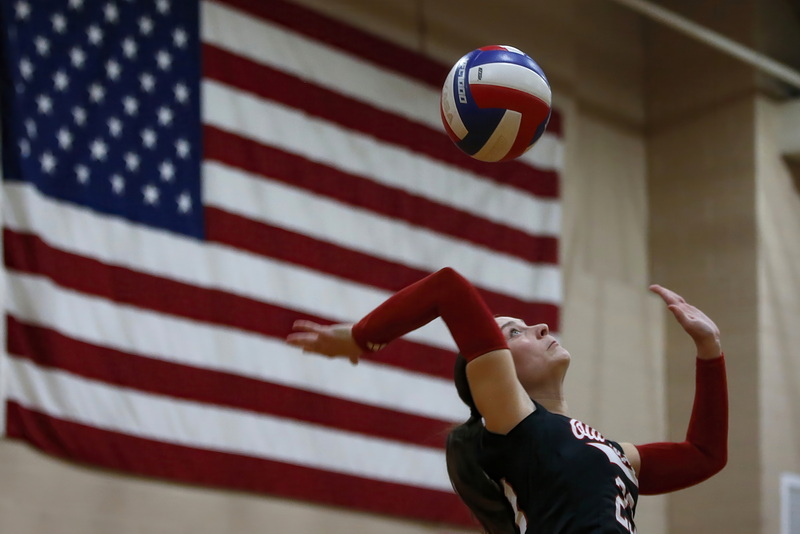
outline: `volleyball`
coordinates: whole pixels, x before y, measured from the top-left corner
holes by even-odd
[[[493,162],[512,160],[526,152],[544,133],[550,116],[552,95],[549,83],[542,69],[532,58],[517,48],[501,45],[493,45],[475,49],[458,60],[450,71],[444,83],[440,100],[440,109],[442,121],[447,134],[457,147],[470,156],[480,161]]]

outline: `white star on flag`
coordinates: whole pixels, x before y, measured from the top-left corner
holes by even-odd
[[[124,158],[125,160],[126,167],[129,171],[134,172],[139,169],[140,159],[138,155],[130,152],[125,154]]]
[[[140,77],[140,81],[141,87],[145,92],[149,93],[153,92],[154,88],[155,88],[156,82],[155,76],[149,73],[143,73]]]
[[[92,157],[95,160],[102,161],[106,159],[108,151],[108,145],[101,139],[95,139],[90,145],[90,149]]]
[[[124,97],[123,104],[124,110],[127,115],[133,116],[137,114],[138,110],[138,102],[135,98],[131,96]]]
[[[128,59],[132,59],[136,57],[137,51],[137,45],[135,39],[128,37],[123,40],[122,45],[123,53]]]
[[[153,205],[158,203],[160,193],[157,187],[151,184],[148,184],[144,186],[142,191],[144,199],[144,203],[149,205]]]
[[[112,3],[108,3],[104,8],[104,12],[106,21],[113,23],[117,22],[119,17],[119,13],[116,5]]]
[[[158,109],[157,113],[158,117],[158,122],[163,126],[168,126],[172,123],[173,117],[173,112],[168,108],[163,106]]]
[[[67,74],[63,70],[59,70],[53,75],[53,79],[54,87],[57,91],[62,92],[68,88],[69,84],[69,78]]]
[[[162,179],[167,182],[171,181],[174,177],[175,173],[174,165],[169,161],[163,161],[159,167],[159,172]]]
[[[142,142],[144,146],[151,149],[155,147],[157,140],[157,133],[152,129],[148,128],[143,130],[141,134]]]
[[[188,41],[188,37],[186,32],[182,28],[178,28],[173,31],[173,42],[176,47],[180,48],[184,48]]]
[[[39,95],[36,99],[38,110],[41,114],[47,115],[51,113],[52,109],[52,101],[50,97],[46,95]]]
[[[122,68],[118,62],[114,60],[109,60],[106,64],[106,71],[108,78],[114,81],[118,80],[122,72]]]
[[[70,59],[73,66],[77,68],[82,68],[84,64],[86,59],[86,55],[82,49],[77,47],[73,47],[70,52]]]
[[[190,94],[189,90],[187,86],[179,83],[174,88],[175,99],[180,103],[185,103],[189,98]]]
[[[41,36],[37,36],[34,40],[37,52],[41,56],[48,56],[50,51],[50,44],[48,40]]]
[[[81,107],[73,107],[72,112],[73,117],[75,124],[81,126],[86,123],[87,117],[86,111]]]
[[[103,32],[97,25],[93,25],[88,28],[87,33],[88,39],[91,44],[97,46],[101,44],[103,40]]]
[[[120,195],[124,192],[125,186],[125,181],[123,177],[115,173],[110,179],[112,185],[112,189],[115,194]]]
[[[73,138],[70,132],[64,126],[58,131],[57,136],[58,142],[60,147],[65,150],[69,150],[72,145]]]
[[[186,193],[182,193],[177,197],[178,211],[181,213],[187,213],[191,212],[192,206],[191,196]]]
[[[25,80],[29,79],[33,75],[34,69],[33,63],[27,58],[23,58],[20,62],[19,66],[20,72]]]
[[[177,156],[184,159],[189,156],[191,149],[189,143],[184,139],[179,139],[175,144]]]
[[[54,14],[51,20],[52,22],[53,30],[57,33],[62,34],[67,30],[67,25],[66,18],[62,14],[58,13]]]
[[[139,28],[142,35],[147,36],[153,31],[153,21],[148,17],[142,17],[139,21]]]
[[[75,169],[75,173],[78,180],[82,185],[88,183],[90,175],[90,169],[85,165],[78,165]]]
[[[106,90],[102,85],[98,83],[94,83],[89,87],[88,92],[89,90],[90,100],[94,103],[102,103],[105,97]]]
[[[15,5],[15,9],[16,17],[21,20],[25,20],[28,19],[31,11],[30,6],[27,1],[19,0]]]
[[[56,167],[57,161],[53,154],[48,151],[42,154],[40,158],[41,165],[43,172],[48,174],[52,174]]]
[[[167,70],[171,67],[172,61],[172,56],[168,52],[164,50],[160,50],[156,55],[156,59],[158,66],[161,70]]]
[[[27,134],[29,138],[35,138],[37,134],[37,130],[36,123],[31,119],[26,119],[25,123],[25,127]]]

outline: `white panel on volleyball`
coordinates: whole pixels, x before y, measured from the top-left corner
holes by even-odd
[[[461,65],[463,68],[463,63],[459,60],[451,69],[444,83],[444,89],[441,96],[441,111],[445,114],[448,124],[458,139],[463,139],[469,133],[458,112],[456,103],[454,100],[455,95],[452,90],[455,76]]]
[[[490,63],[469,68],[469,85],[487,85],[504,87],[527,93],[551,105],[551,90],[545,79],[535,71],[525,66],[508,63]]]

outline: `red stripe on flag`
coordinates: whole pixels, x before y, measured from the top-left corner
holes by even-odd
[[[393,292],[421,279],[430,273],[334,245],[283,229],[261,223],[213,208],[207,208],[207,238],[239,249],[278,259]],[[480,289],[482,295],[491,309],[501,314],[522,318],[528,322],[547,323],[554,332],[559,332],[559,308],[553,304],[525,301],[492,291]],[[380,361],[385,361],[382,351]]]
[[[219,325],[223,325],[282,339],[291,332],[293,321],[300,319],[307,319],[322,323],[330,323],[327,319],[216,290],[198,287],[106,264],[51,247],[35,236],[18,233],[5,229],[4,234],[4,253],[8,269],[46,276],[62,287],[164,313]],[[364,355],[367,359],[383,364],[444,378],[452,378],[453,352],[400,339],[379,353]]]
[[[553,237],[532,235],[511,227],[484,219],[467,212],[347,173],[206,125],[204,129],[205,156],[207,160],[214,160],[250,173],[316,193],[349,205],[364,208],[385,216],[403,221],[513,256],[532,263],[558,264],[558,240]]]
[[[50,329],[23,323],[11,316],[7,316],[8,353],[33,361],[41,366],[60,369],[94,380],[151,393],[294,419],[339,429],[422,446],[442,448],[451,422],[389,410],[235,374],[174,363],[94,345],[74,339]]]
[[[114,469],[120,469],[134,474],[176,480],[186,483],[248,491],[277,494],[285,497],[304,499],[325,504],[350,507],[373,512],[473,527],[474,523],[467,509],[454,494],[417,487],[408,486],[263,459],[166,443],[110,431],[60,419],[22,406],[16,402],[8,401],[6,428],[8,437],[24,440],[52,455]]]
[[[559,175],[554,171],[539,169],[519,162],[485,163],[466,156],[454,146],[452,142],[442,130],[434,130],[426,126],[331,91],[327,88],[257,63],[207,44],[203,48],[203,70],[204,76],[290,107],[302,109],[304,113],[316,116],[389,143],[400,145],[413,151],[477,174],[502,184],[514,187],[541,197],[554,198],[559,197]]]

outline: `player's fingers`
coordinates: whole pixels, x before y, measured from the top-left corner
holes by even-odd
[[[652,284],[654,285],[649,286],[649,290],[654,293],[661,297],[665,302],[669,303],[670,301],[669,295],[667,292],[666,288],[656,284]]]
[[[308,348],[316,341],[318,336],[313,333],[304,333],[292,333],[287,336],[286,341],[288,344],[304,348]]]
[[[312,332],[316,333],[320,332],[323,326],[319,324],[312,321],[306,320],[296,320],[293,324],[293,330],[300,332]]]
[[[675,304],[671,304],[667,306],[668,310],[673,313],[676,317],[680,318],[685,315],[684,314],[684,310],[679,306]]]
[[[653,284],[648,288],[653,292],[657,294],[668,304],[685,303],[685,299],[675,292],[669,289],[664,287],[657,284]]]
[[[667,289],[666,291],[670,294],[671,298],[675,300],[674,301],[679,303],[686,304],[686,301],[682,296],[675,292],[671,290]]]

